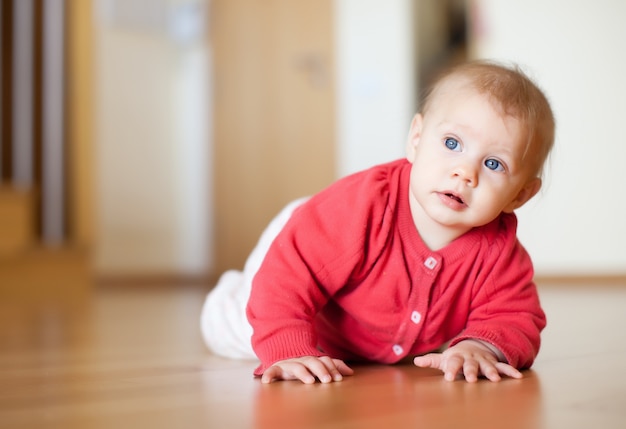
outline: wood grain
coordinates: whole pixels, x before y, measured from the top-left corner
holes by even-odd
[[[541,287],[541,295],[549,320],[540,357],[523,380],[506,379],[497,384],[482,380],[475,384],[445,381],[437,371],[419,369],[407,364],[392,366],[375,365],[355,366],[356,374],[340,383],[307,385],[296,382],[280,382],[265,386],[251,376],[256,362],[223,359],[209,354],[202,344],[197,321],[205,292],[204,288],[173,284],[168,287],[96,288],[89,296],[74,300],[0,301],[0,427],[6,428],[57,427],[61,428],[190,427],[227,428],[359,428],[414,427],[440,428],[457,427],[557,428],[622,427],[626,417],[626,375],[621,366],[626,359],[626,347],[622,330],[626,323],[626,288],[589,286],[585,288]]]

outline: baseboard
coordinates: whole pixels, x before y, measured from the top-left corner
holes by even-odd
[[[89,254],[87,250],[72,247],[50,248],[39,246],[16,255],[0,258],[0,297],[4,299],[19,298],[17,299],[42,300],[76,298],[81,298],[86,296],[92,291],[93,283]]]
[[[0,185],[0,259],[8,257],[25,251],[34,245],[35,241],[35,220],[34,216],[35,210],[35,203],[34,192],[21,190],[4,185]]]
[[[540,286],[596,286],[626,287],[626,273],[622,274],[588,274],[566,275],[540,275],[535,277],[535,283]]]
[[[217,277],[211,274],[199,274],[195,275],[175,273],[137,273],[127,274],[97,274],[95,277],[95,284],[100,287],[197,287],[209,289],[215,284]]]

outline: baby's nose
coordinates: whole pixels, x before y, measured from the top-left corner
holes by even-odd
[[[453,175],[461,180],[468,186],[473,187],[477,186],[478,182],[478,170],[473,164],[469,163],[462,163],[457,166],[454,171]]]

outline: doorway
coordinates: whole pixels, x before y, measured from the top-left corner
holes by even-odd
[[[334,117],[332,0],[309,2],[286,0],[214,0],[212,4],[212,36],[214,67],[214,155],[215,241],[215,272],[220,273],[227,269],[240,269],[264,228],[275,214],[290,200],[317,192],[335,179],[335,130]]]

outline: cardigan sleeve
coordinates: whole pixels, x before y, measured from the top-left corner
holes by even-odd
[[[499,228],[498,238],[486,245],[489,249],[485,264],[482,268],[482,278],[476,282],[474,296],[466,327],[450,344],[451,346],[465,339],[477,339],[485,341],[500,350],[509,364],[519,369],[529,368],[538,354],[541,340],[540,333],[546,325],[546,317],[541,307],[537,290],[533,278],[534,273],[530,257],[515,236],[516,220],[514,215],[503,215]]]
[[[303,356],[320,356],[325,355],[318,348],[318,336],[314,328],[315,317],[334,295],[347,284],[351,276],[376,256],[377,249],[381,249],[386,237],[383,226],[389,198],[385,180],[377,171],[343,179],[316,195],[296,210],[289,221],[273,242],[253,282],[247,309],[247,316],[253,328],[252,345],[261,363],[254,373],[259,376],[276,361]]]

